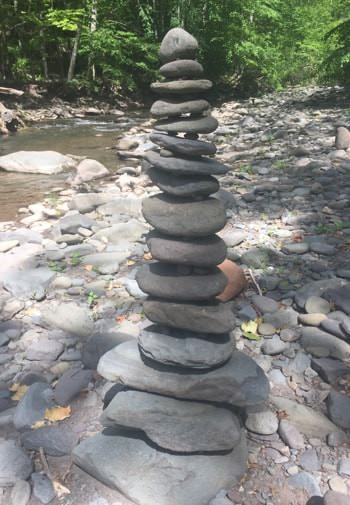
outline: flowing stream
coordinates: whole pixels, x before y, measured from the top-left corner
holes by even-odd
[[[51,150],[66,154],[85,156],[99,161],[112,171],[118,169],[121,162],[118,158],[115,150],[106,149],[114,145],[117,137],[142,121],[142,115],[133,114],[130,118],[116,118],[99,116],[95,118],[58,120],[39,123],[34,126],[27,128],[7,137],[0,137],[0,156],[22,150]],[[30,174],[0,171],[0,221],[12,220],[16,218],[18,208],[26,206],[41,199],[44,195],[49,193],[56,188],[64,189],[67,172],[56,175]]]

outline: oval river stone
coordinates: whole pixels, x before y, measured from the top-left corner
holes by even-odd
[[[202,133],[204,134],[211,133],[217,129],[218,125],[218,121],[213,117],[209,115],[209,116],[200,117],[198,118],[194,117],[175,119],[171,120],[157,121],[155,125],[155,129],[161,131],[172,133],[176,133],[180,132],[187,133]]]
[[[219,231],[224,227],[226,220],[226,215],[223,203],[215,198],[208,198],[198,201],[174,197],[164,194],[158,194],[143,200],[142,205],[142,212],[144,217],[153,227],[167,235],[187,237],[202,237],[210,235]]]
[[[141,290],[155,297],[181,301],[192,301],[209,299],[219,294],[225,289],[227,282],[226,276],[217,268],[207,269],[207,273],[196,273],[193,268],[188,267],[188,272],[184,273],[180,272],[176,265],[157,263],[144,265],[136,272],[136,279]]]
[[[219,189],[219,183],[215,178],[209,175],[198,176],[184,175],[180,175],[168,172],[151,167],[148,171],[148,174],[153,183],[157,185],[161,190],[171,195],[183,197],[196,196],[208,196],[211,194],[216,193]]]
[[[162,133],[153,132],[150,136],[150,140],[154,143],[168,150],[181,156],[193,156],[193,157],[205,155],[214,155],[217,151],[215,144],[198,140],[193,140],[182,137],[175,136]]]
[[[200,77],[203,73],[203,67],[198,61],[190,59],[180,59],[164,64],[159,70],[161,75],[167,78]]]
[[[158,117],[179,116],[182,114],[199,114],[205,111],[209,111],[210,105],[206,100],[190,100],[186,101],[174,100],[159,100],[154,102],[152,106],[150,111],[153,116]]]
[[[178,80],[172,81],[156,82],[151,84],[151,90],[157,94],[166,95],[185,95],[192,94],[203,93],[211,89],[212,85],[211,81],[207,79],[192,79],[190,80]]]
[[[167,156],[161,156],[158,152],[150,151],[144,155],[144,159],[153,166],[162,170],[183,174],[204,175],[224,175],[229,171],[229,167],[213,159],[207,158],[192,159]]]
[[[198,42],[193,36],[181,28],[174,28],[167,32],[160,45],[159,56],[162,63],[169,62],[178,59],[191,59],[195,58],[198,50]]]
[[[147,236],[147,244],[153,258],[163,262],[196,266],[203,267],[210,267],[215,266],[223,262],[226,256],[226,244],[222,239],[215,235],[208,237],[193,239],[177,239],[157,233],[153,231]]]

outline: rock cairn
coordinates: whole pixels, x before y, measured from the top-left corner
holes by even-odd
[[[196,60],[198,45],[196,40],[184,30],[177,28],[168,32],[160,46],[161,74],[166,80],[152,84],[152,89],[162,97],[152,105],[151,112],[158,120],[150,139],[160,148],[146,153],[145,160],[151,179],[163,191],[143,201],[143,216],[154,228],[146,240],[154,261],[140,268],[137,275],[139,286],[149,297],[144,304],[144,312],[152,323],[143,330],[138,341],[125,342],[105,354],[99,362],[98,371],[104,378],[117,383],[108,394],[102,421],[105,427],[103,432],[84,441],[74,451],[75,462],[89,473],[118,490],[139,505],[205,505],[220,489],[231,487],[245,471],[247,456],[245,437],[241,427],[240,414],[243,408],[261,404],[267,399],[269,387],[264,373],[251,358],[235,349],[230,334],[235,324],[231,308],[215,299],[226,287],[227,279],[218,266],[226,257],[226,244],[215,233],[224,227],[226,217],[223,204],[211,195],[220,189],[216,176],[227,173],[227,167],[209,157],[217,152],[214,144],[198,140],[198,134],[213,132],[217,127],[217,121],[209,113],[209,103],[201,97],[213,84],[202,77],[203,68]]]

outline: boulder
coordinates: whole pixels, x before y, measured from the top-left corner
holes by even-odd
[[[67,169],[71,169],[76,167],[77,161],[70,157],[66,156],[54,151],[20,151],[2,156],[0,156],[0,169],[10,172],[14,172],[29,173],[51,175],[57,174]]]
[[[160,60],[164,63],[179,59],[195,59],[198,51],[198,42],[194,37],[182,28],[173,28],[167,32],[161,43],[159,52]]]
[[[91,159],[83,159],[77,167],[77,171],[75,176],[71,181],[71,185],[78,185],[86,182],[104,177],[109,175],[109,170],[101,163],[95,160]]]

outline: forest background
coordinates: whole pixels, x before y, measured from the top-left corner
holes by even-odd
[[[350,79],[350,0],[42,0],[0,0],[0,80],[3,85],[33,83],[59,84],[64,89],[86,94],[139,93],[149,89],[149,83],[155,78],[158,65],[157,50],[161,39],[171,27],[182,26],[194,35],[200,42],[200,61],[204,64],[207,76],[222,86],[241,94],[248,95],[261,91],[281,88],[288,85],[319,83],[348,84]]]

